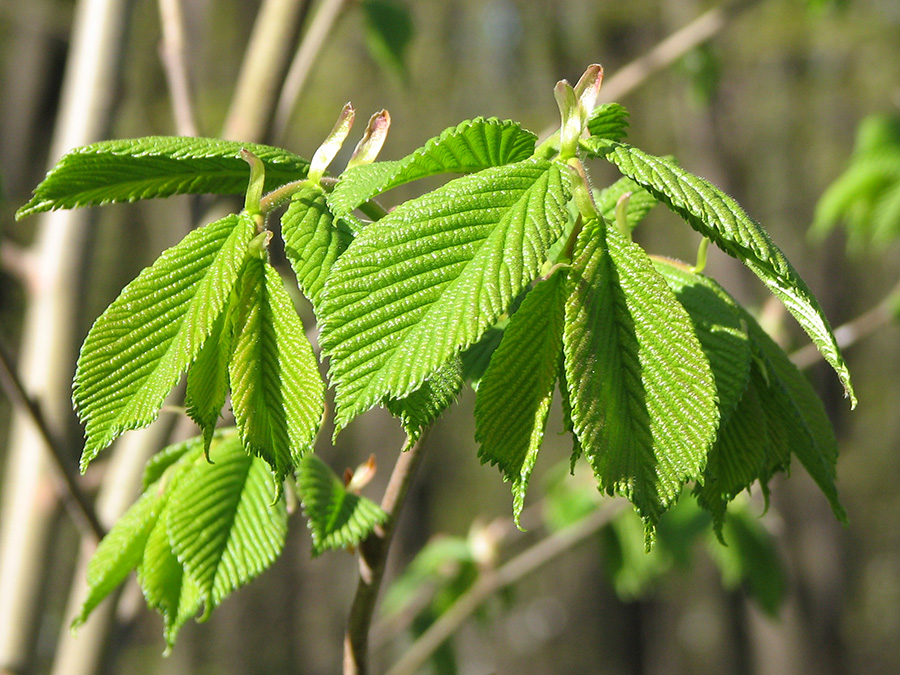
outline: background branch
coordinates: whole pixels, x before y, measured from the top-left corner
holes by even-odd
[[[160,56],[166,77],[177,133],[183,136],[199,136],[195,115],[189,75],[185,53],[184,34],[184,17],[180,0],[159,0],[159,6],[162,40],[160,47]]]

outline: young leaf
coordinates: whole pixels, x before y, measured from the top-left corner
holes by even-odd
[[[322,293],[322,348],[331,358],[331,374],[336,390],[336,426],[339,430],[360,413],[388,397],[403,398],[417,389],[431,374],[461,350],[476,342],[536,275],[549,247],[560,235],[567,218],[568,187],[560,165],[536,158],[511,165],[493,168],[455,180],[434,191],[402,205],[381,220],[365,228],[336,263]]]
[[[386,406],[392,415],[399,418],[407,437],[406,451],[420,438],[422,434],[443,412],[447,408],[455,402],[463,384],[463,366],[461,357],[454,357],[423,383],[421,387],[404,398],[388,400]]]
[[[491,167],[517,162],[529,158],[534,151],[536,136],[531,132],[522,129],[518,123],[490,118],[476,118],[447,129],[439,136],[431,139],[421,148],[401,160],[381,162],[351,168],[343,173],[335,189],[328,197],[328,203],[335,216],[344,216],[372,197],[405,183],[429,176],[444,173],[472,173]]]
[[[183,194],[244,194],[249,178],[249,168],[240,155],[242,149],[248,149],[264,163],[266,174],[265,188],[269,190],[281,184],[306,177],[307,161],[287,151],[263,145],[204,138],[182,137],[145,137],[134,139],[106,141],[75,149],[64,155],[35,190],[33,198],[16,213],[17,219],[43,211],[81,207]]]
[[[832,428],[821,401],[803,375],[791,362],[784,352],[749,315],[747,323],[756,361],[763,370],[763,376],[768,385],[765,396],[770,403],[768,418],[768,425],[784,436],[786,446],[796,455],[827,498],[836,517],[842,522],[847,522],[846,513],[839,501],[834,483],[837,454],[837,445]]]
[[[87,576],[89,590],[78,615],[72,622],[73,629],[83,624],[96,606],[123,581],[141,560],[146,542],[158,519],[161,507],[165,500],[156,491],[148,491],[129,508],[102,540],[88,565]]]
[[[324,388],[312,348],[305,336],[303,326],[276,270],[261,257],[252,257],[247,263],[239,284],[234,322],[233,352],[229,366],[233,409],[242,440],[247,451],[267,460],[280,482],[299,459],[312,445],[319,428],[324,408]]]
[[[342,482],[324,462],[310,452],[299,462],[298,487],[301,496],[303,509],[312,535],[313,555],[317,556],[329,549],[339,549],[358,545],[371,533],[375,526],[386,522],[387,516],[376,504],[361,496],[347,492]]]
[[[237,436],[233,435],[213,445],[211,451],[212,464],[202,460],[195,462],[179,479],[170,496],[166,516],[166,526],[170,544],[185,571],[198,586],[205,605],[205,618],[227,595],[259,574],[275,560],[284,545],[287,525],[287,515],[283,498],[273,503],[273,485],[271,473],[264,462],[245,453]]]
[[[749,217],[733,199],[707,181],[684,170],[668,159],[650,155],[629,145],[600,139],[597,143],[598,152],[617,166],[623,174],[633,179],[686,220],[694,229],[713,241],[725,252],[743,261],[787,307],[813,341],[827,362],[833,367],[854,407],[856,400],[848,371],[830,326],[815,297],[764,229]]]
[[[199,455],[204,445],[196,438],[192,438],[185,441],[168,446],[152,456],[146,463],[142,480],[142,489],[145,493],[151,485],[155,483],[173,466],[177,464],[192,463]],[[213,436],[221,436],[226,432],[221,430],[216,432]]]
[[[629,124],[629,113],[624,107],[617,103],[606,103],[596,108],[590,113],[587,124],[591,137],[616,141],[621,141],[626,137]]]
[[[542,440],[557,375],[562,346],[562,337],[567,286],[565,272],[557,272],[537,285],[525,298],[521,306],[512,318],[480,384],[475,407],[476,430],[475,439],[482,444],[478,454],[482,461],[497,465],[512,484],[514,517],[517,525],[524,503],[524,497]]]
[[[177,245],[169,249],[132,281],[93,325],[82,347],[75,376],[73,400],[86,427],[86,442],[81,461],[82,472],[97,454],[123,432],[145,426],[154,421],[165,398],[200,351],[225,307],[247,255],[247,247],[255,229],[254,219],[245,215],[231,215],[190,233]]]
[[[616,227],[604,227],[601,222],[596,228],[586,226],[579,241],[584,247],[569,274],[571,293],[567,303],[564,336],[565,374],[570,397],[572,425],[603,491],[624,494],[634,503],[650,533],[662,512],[674,504],[685,482],[700,477],[708,450],[716,436],[718,417],[715,403],[715,382],[689,316],[639,246],[625,240]]]
[[[707,357],[715,380],[720,418],[723,425],[742,398],[750,379],[751,350],[743,313],[732,297],[718,284],[710,278],[692,271],[685,265],[676,261],[651,257],[656,269],[663,277],[691,318],[702,349]]]
[[[186,411],[190,418],[195,421],[202,431],[207,453],[228,392],[228,364],[231,351],[231,327],[228,321],[228,312],[224,310],[216,321],[210,334],[196,358],[188,373],[185,400]]]
[[[320,186],[311,184],[302,188],[292,196],[289,206],[281,219],[282,231],[286,255],[295,273],[301,290],[311,302],[318,314],[319,299],[325,280],[338,256],[342,254],[353,238],[347,228],[334,221],[326,204],[325,193]]]

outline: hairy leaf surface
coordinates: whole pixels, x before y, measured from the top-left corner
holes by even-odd
[[[340,429],[358,414],[387,398],[401,398],[410,394],[450,358],[479,339],[537,273],[551,243],[560,236],[567,217],[568,187],[558,164],[534,158],[516,164],[489,169],[459,179],[403,205],[362,232],[335,265],[322,296],[323,325],[320,342],[331,359],[331,376],[336,389],[336,427]]]
[[[310,453],[302,459],[299,466],[298,485],[301,496],[304,515],[307,517],[313,544],[313,555],[317,556],[329,549],[340,549],[358,545],[371,533],[376,525],[386,523],[387,515],[376,504],[366,498],[346,491],[342,482],[322,460]]]
[[[181,137],[145,137],[134,139],[105,141],[75,149],[64,155],[35,190],[32,199],[17,212],[17,218],[48,210],[89,206],[184,194],[242,194],[246,191],[250,173],[248,165],[241,157],[241,149],[248,149],[265,164],[265,189],[269,190],[284,183],[306,177],[308,161],[285,150],[263,145],[205,138]]]
[[[275,491],[271,473],[264,462],[245,453],[237,436],[233,435],[213,445],[210,452],[213,463],[198,460],[179,479],[170,496],[166,525],[170,544],[185,571],[198,585],[204,602],[206,616],[231,592],[250,581],[274,561],[284,545],[287,525],[287,515],[283,498],[273,502]]]
[[[512,483],[514,517],[517,525],[524,503],[525,494],[543,437],[561,356],[567,286],[565,272],[556,272],[548,279],[540,282],[525,298],[521,306],[513,316],[479,386],[475,407],[476,441],[482,443],[478,454],[482,461],[497,465],[504,474],[504,479]]]
[[[567,303],[564,337],[565,373],[570,396],[572,425],[603,491],[622,494],[632,500],[650,532],[662,512],[674,504],[685,482],[700,477],[710,445],[715,439],[718,420],[714,378],[688,315],[640,247],[624,239],[616,227],[585,227],[581,239],[583,249],[569,274],[571,294]]]
[[[233,353],[229,366],[233,407],[237,423],[246,451],[266,459],[281,482],[306,450],[311,447],[318,431],[324,408],[324,387],[318,369],[317,362],[298,315],[277,271],[261,257],[252,257],[247,263],[239,284],[237,306],[234,321]]]
[[[444,173],[470,173],[527,159],[534,151],[536,137],[532,132],[522,129],[518,123],[490,118],[476,118],[447,129],[439,136],[431,139],[421,148],[401,160],[381,162],[350,168],[343,173],[335,189],[328,197],[329,205],[336,216],[347,214],[372,197],[405,183],[429,176]]]
[[[324,192],[319,185],[305,186],[292,196],[289,206],[281,219],[282,231],[286,255],[295,273],[300,287],[317,312],[324,281],[338,257],[343,253],[352,239],[352,234],[340,221],[335,222],[327,206]]]
[[[81,462],[82,471],[97,454],[124,431],[146,426],[155,419],[165,398],[200,352],[226,305],[247,255],[247,247],[256,226],[248,215],[232,215],[190,233],[182,242],[166,251],[127,286],[91,328],[80,353],[75,377],[73,398],[82,420],[86,422],[86,441]]]
[[[707,181],[684,170],[668,159],[654,156],[623,143],[599,140],[599,147],[606,158],[615,164],[623,174],[635,180],[682,217],[696,230],[713,241],[725,252],[743,261],[787,307],[810,337],[825,359],[835,370],[854,407],[856,402],[848,370],[826,317],[813,294],[763,228],[746,214],[736,201]]]
[[[658,203],[657,199],[641,186],[629,178],[622,177],[610,186],[600,191],[597,200],[597,208],[601,215],[609,222],[616,222],[616,216],[615,212],[618,201],[624,194],[631,193],[626,207],[626,221],[632,230],[640,223],[651,209]]]

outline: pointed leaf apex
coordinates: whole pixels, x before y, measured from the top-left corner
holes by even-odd
[[[585,71],[574,88],[575,95],[577,96],[586,114],[588,114],[594,109],[602,83],[604,71],[600,64],[591,64]]]
[[[311,161],[308,177],[311,181],[318,183],[322,176],[341,148],[352,127],[355,116],[355,110],[349,101],[344,106],[331,132],[315,153]]]
[[[554,95],[561,114],[560,147],[560,159],[568,159],[576,155],[578,141],[586,120],[586,113],[573,88],[566,80],[560,80],[554,88]]]
[[[391,123],[390,115],[386,109],[372,115],[362,138],[356,147],[347,165],[348,169],[354,166],[368,164],[375,161],[386,139]]]

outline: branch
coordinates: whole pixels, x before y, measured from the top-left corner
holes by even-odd
[[[671,35],[658,44],[651,50],[620,69],[604,83],[600,91],[601,101],[613,101],[618,100],[639,87],[652,75],[666,68],[693,49],[707,41],[727,26],[728,22],[742,12],[755,4],[757,0],[736,0],[708,11]]]
[[[276,140],[283,138],[291,117],[314,64],[342,12],[354,0],[323,0],[299,46],[285,78],[284,85],[278,99],[273,126],[273,135]]]
[[[617,500],[608,502],[576,523],[556,532],[530,547],[492,573],[485,573],[445,612],[419,637],[396,664],[388,671],[387,675],[406,675],[416,673],[427,660],[481,605],[486,599],[503,588],[514,583],[594,534],[625,507],[625,501]]]
[[[422,455],[423,446],[428,434],[424,432],[408,451],[401,452],[396,463],[380,507],[389,517],[382,527],[376,529],[360,546],[359,582],[350,612],[344,643],[344,675],[363,675],[367,672],[369,632],[391,542],[398,518],[414,474]]]
[[[84,538],[89,539],[95,544],[104,536],[105,530],[99,521],[91,504],[81,489],[75,472],[66,460],[66,453],[64,445],[59,439],[59,435],[51,429],[39,406],[28,394],[17,373],[4,343],[0,337],[0,382],[10,400],[23,408],[38,430],[50,452],[62,483],[56,485],[59,496]]]
[[[171,98],[177,133],[184,136],[199,136],[192,99],[189,74],[185,58],[184,39],[184,19],[180,0],[159,0],[159,8],[162,33],[162,43],[160,47],[160,54]]]

